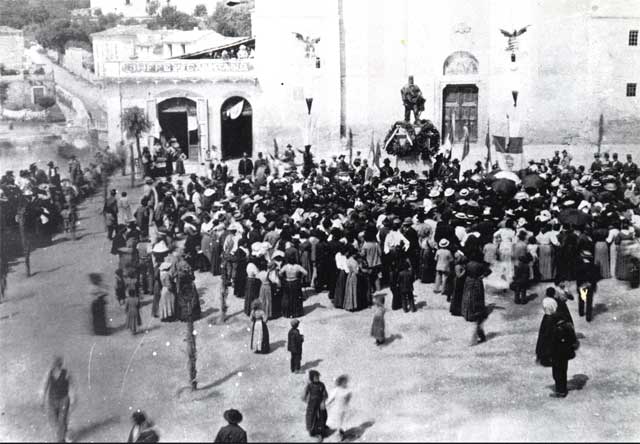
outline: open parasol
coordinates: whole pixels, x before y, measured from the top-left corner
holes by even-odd
[[[506,196],[512,197],[516,194],[517,190],[516,183],[508,179],[500,178],[493,181],[492,186],[493,190],[498,194]]]
[[[563,224],[578,226],[583,226],[590,222],[591,218],[590,214],[584,212],[574,208],[570,208],[561,211],[558,216],[558,220]]]
[[[494,175],[495,180],[496,179],[506,179],[512,181],[517,184],[521,184],[521,179],[515,173],[508,171],[500,171]]]
[[[522,182],[524,188],[532,188],[537,190],[543,188],[545,184],[545,183],[544,179],[537,174],[530,174],[525,177]]]

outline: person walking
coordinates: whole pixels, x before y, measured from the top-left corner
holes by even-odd
[[[378,346],[382,345],[385,341],[385,321],[384,316],[386,311],[385,306],[385,299],[384,295],[376,295],[374,299],[374,305],[373,312],[374,314],[371,329],[371,336],[375,337],[376,345]]]
[[[327,421],[327,427],[338,432],[340,440],[341,442],[344,438],[344,424],[352,394],[348,387],[348,383],[349,379],[347,375],[341,375],[336,380],[336,386],[330,393],[326,402],[326,406],[328,410]]]
[[[91,305],[92,320],[93,330],[94,334],[99,336],[108,335],[108,330],[106,318],[106,299],[107,293],[104,288],[102,275],[98,273],[90,273],[89,278],[92,288],[91,294],[94,298]]]
[[[109,240],[113,240],[113,238],[116,233],[116,229],[118,225],[118,200],[116,196],[117,192],[115,189],[112,189],[109,196],[106,198],[103,209],[103,214],[105,218],[105,224]]]
[[[243,419],[242,413],[235,409],[229,409],[224,412],[223,417],[227,421],[228,425],[221,427],[214,440],[214,443],[238,443],[240,444],[247,443],[247,433],[243,428],[239,426]]]
[[[299,332],[298,327],[300,323],[298,319],[292,319],[290,323],[291,324],[291,328],[288,333],[288,339],[287,343],[288,347],[288,350],[291,354],[290,368],[292,373],[300,373],[301,367],[302,345],[304,341],[304,336]]]
[[[434,293],[441,293],[444,285],[451,270],[452,264],[454,260],[453,256],[449,248],[450,243],[448,239],[443,238],[439,241],[438,246],[439,247],[435,254],[436,268],[436,276],[434,289]]]
[[[309,382],[306,387],[303,397],[303,401],[307,402],[306,417],[306,427],[308,432],[311,437],[318,437],[321,441],[324,436],[326,427],[327,416],[326,405],[328,394],[324,384],[320,380],[320,373],[315,370],[310,370],[309,375]]]
[[[70,407],[76,403],[75,387],[72,381],[71,375],[65,367],[62,356],[56,356],[51,367],[45,375],[43,387],[41,394],[42,405],[43,409],[46,409],[51,427],[55,430],[56,442],[67,442],[67,433]]]
[[[515,304],[526,304],[527,300],[526,291],[528,289],[530,272],[529,267],[530,258],[527,252],[516,259],[514,270],[513,281],[511,284],[511,288],[514,292],[514,300]]]
[[[544,313],[539,332],[536,348],[536,358],[537,362],[546,367],[552,367],[552,373],[555,384],[555,390],[550,396],[556,398],[565,398],[568,394],[567,379],[568,365],[568,361],[576,357],[575,351],[579,348],[579,343],[572,323],[571,323],[557,315],[557,302],[553,299],[547,297],[542,300]]]
[[[250,319],[252,323],[251,334],[250,349],[256,353],[263,354],[267,354],[270,350],[269,333],[267,325],[267,316],[262,307],[260,300],[254,300],[251,304],[251,308]]]
[[[593,254],[589,251],[582,251],[580,254],[580,260],[576,268],[576,284],[578,295],[578,302],[579,316],[586,316],[586,321],[591,323],[593,310],[593,301],[597,288],[597,284],[600,279],[600,267],[593,262]]]
[[[467,322],[476,322],[476,327],[473,339],[471,344],[481,343],[486,341],[486,336],[483,328],[483,324],[487,317],[483,279],[487,272],[484,262],[470,261],[467,265],[461,307],[462,315]]]
[[[153,425],[142,411],[138,410],[132,414],[132,420],[133,424],[128,437],[127,443],[155,443],[159,442],[159,433],[154,429]]]

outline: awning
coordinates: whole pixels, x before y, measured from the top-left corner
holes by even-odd
[[[209,54],[209,53],[221,51],[227,49],[238,47],[243,44],[250,47],[255,47],[255,37],[242,37],[235,41],[230,42],[220,46],[204,49],[172,58],[175,59],[191,59],[200,58]]]

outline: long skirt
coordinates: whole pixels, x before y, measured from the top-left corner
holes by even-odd
[[[371,334],[377,341],[381,342],[385,340],[385,325],[384,314],[376,313],[373,318],[371,329]]]
[[[175,296],[168,288],[162,287],[161,294],[159,304],[159,316],[162,321],[170,320],[174,316]]]
[[[270,349],[269,337],[269,333],[267,325],[262,319],[258,319],[253,321],[252,328],[251,343],[250,347],[252,351],[264,354],[269,353]]]
[[[320,409],[321,402],[309,402],[307,406],[306,415],[306,425],[307,429],[311,436],[315,436],[323,434],[325,429],[327,417],[327,413],[326,409]]]
[[[616,276],[617,272],[616,268],[618,257],[617,259],[618,246],[614,241],[610,246],[610,275],[612,276]]]
[[[539,267],[540,277],[541,281],[550,281],[554,280],[555,276],[554,265],[554,252],[552,244],[544,244],[539,246]]]
[[[221,275],[221,268],[222,258],[221,260],[222,247],[219,240],[213,240],[211,247],[211,254],[210,258],[211,266],[211,271],[214,276],[218,276]]]
[[[357,305],[357,273],[351,271],[347,276],[346,280],[344,297],[343,306],[344,309],[350,311],[354,311],[358,308]]]
[[[313,269],[311,261],[311,256],[310,251],[303,251],[300,256],[300,265],[307,271],[307,275],[302,278],[302,287],[308,287],[311,285],[311,281],[313,274]]]
[[[139,298],[127,298],[127,319],[126,326],[131,332],[135,334],[138,328],[141,324],[141,318],[139,310]]]
[[[466,279],[466,274],[461,277],[454,277],[454,288],[450,304],[450,313],[454,316],[462,316],[462,302],[464,287]]]
[[[182,159],[177,159],[175,165],[175,173],[179,175],[185,175],[185,170],[184,163]]]
[[[276,284],[272,283],[270,284],[271,294],[271,303],[272,301],[271,309],[271,314],[270,319],[274,319],[280,317],[282,314],[282,289]]]
[[[346,287],[347,273],[343,270],[338,270],[337,279],[336,278],[335,288],[333,296],[333,303],[334,307],[339,308],[343,308],[344,303],[344,299]]]
[[[481,279],[466,277],[464,287],[462,298],[461,313],[465,320],[472,322],[476,322],[480,320],[485,316],[486,310],[485,306],[484,287]]]
[[[291,281],[282,281],[282,311],[284,317],[291,318],[295,318],[303,316],[303,298],[300,280]]]
[[[435,283],[435,263],[432,250],[430,248],[426,248],[421,250],[420,262],[419,273],[419,277],[422,283]]]
[[[267,282],[261,282],[259,294],[259,299],[261,303],[263,311],[265,312],[267,319],[272,319],[273,315],[271,283]]]
[[[616,278],[619,280],[629,280],[631,268],[632,266],[631,261],[632,257],[628,253],[628,251],[635,241],[627,240],[623,240],[618,246],[616,266]]]
[[[244,305],[244,311],[247,316],[249,316],[252,310],[251,306],[253,301],[259,298],[261,283],[260,279],[254,278],[247,278],[245,290]]]
[[[371,299],[370,282],[369,275],[365,273],[358,273],[357,278],[357,309],[361,309],[368,308],[372,303]]]
[[[595,242],[594,255],[594,263],[599,266],[602,279],[607,279],[611,277],[610,265],[609,252],[609,248],[606,242],[602,241]]]

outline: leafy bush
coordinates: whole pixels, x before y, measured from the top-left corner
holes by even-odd
[[[50,96],[42,96],[37,99],[37,104],[43,108],[48,109],[52,107],[56,104],[56,100],[54,97]]]

